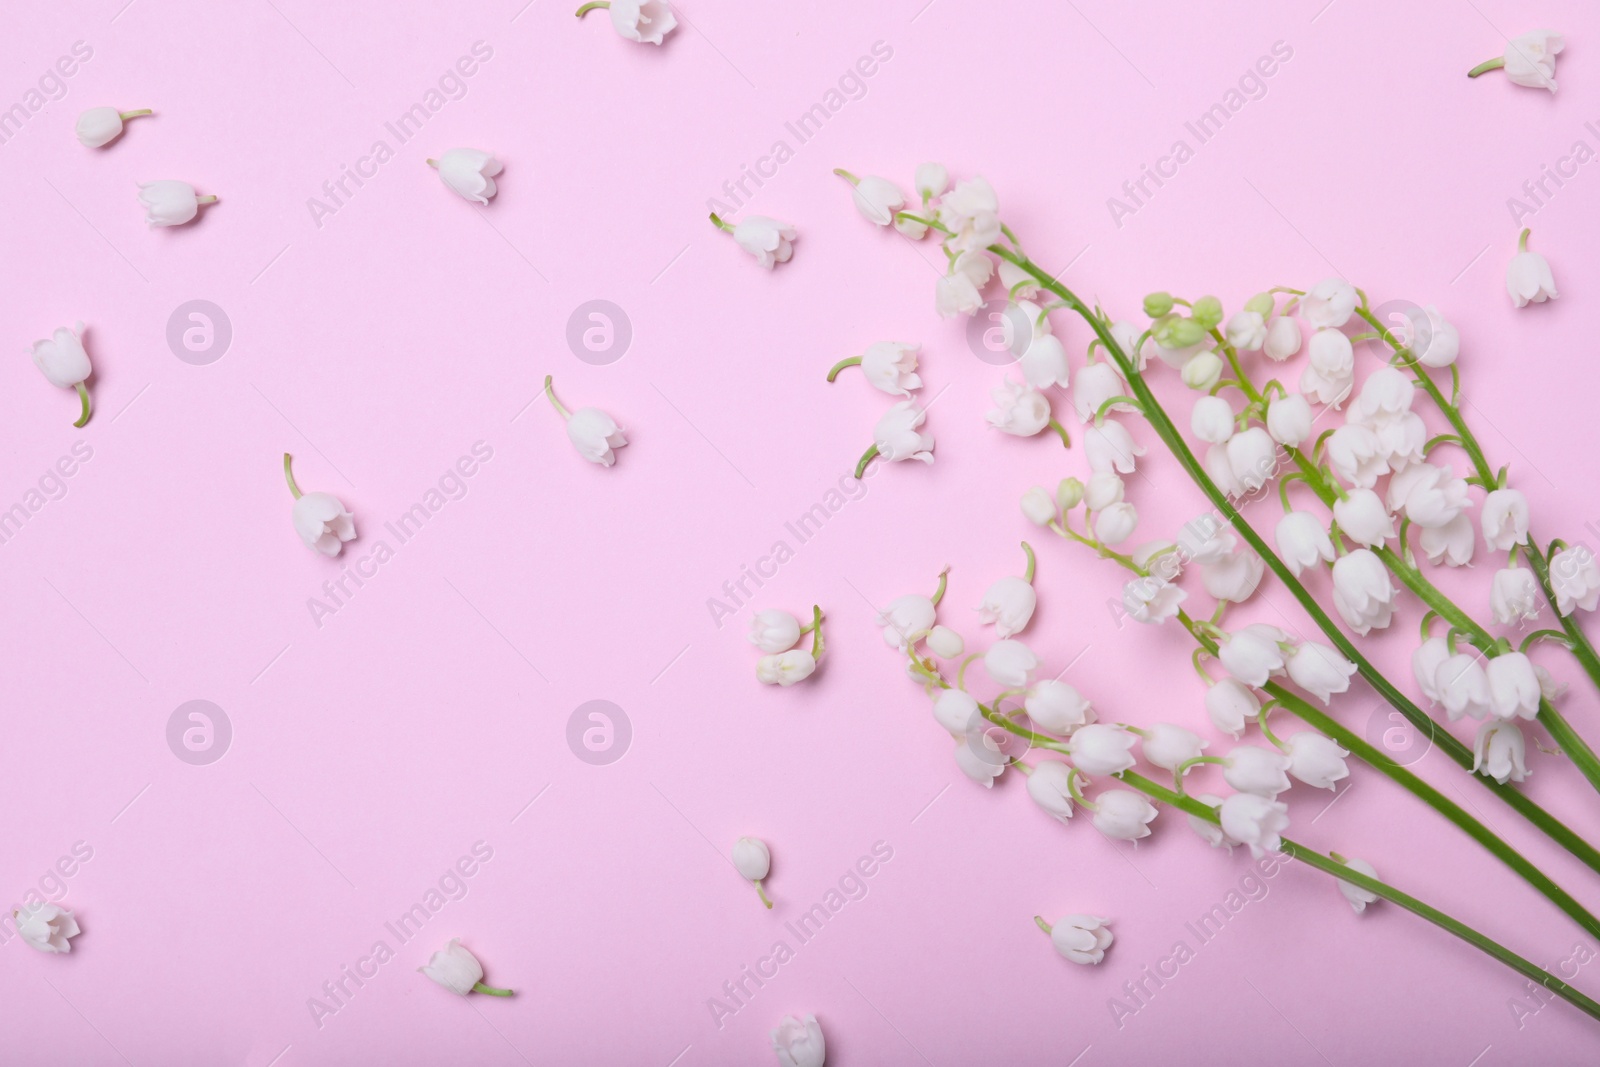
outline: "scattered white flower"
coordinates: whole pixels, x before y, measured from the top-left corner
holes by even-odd
[[[123,112],[113,107],[98,107],[88,109],[81,113],[76,123],[75,132],[81,143],[87,147],[96,148],[101,147],[115,140],[123,133],[125,121],[153,114],[151,109],[142,109]]]
[[[81,932],[73,912],[54,903],[39,903],[35,902],[24,906],[13,912],[14,924],[17,932],[30,947],[46,953],[71,953],[70,939]]]
[[[936,624],[927,635],[925,643],[930,652],[944,659],[953,659],[960,656],[964,651],[964,642],[960,634],[948,627]]]
[[[986,788],[992,788],[993,781],[1003,773],[1009,762],[1009,757],[1001,751],[995,739],[988,731],[978,733],[969,733],[957,741],[955,756],[958,767],[971,779]]]
[[[1529,520],[1529,506],[1525,495],[1519,490],[1501,488],[1489,492],[1484,499],[1480,519],[1484,540],[1490,548],[1501,551],[1507,551],[1515,545],[1527,543]]]
[[[459,939],[452,939],[443,950],[434,953],[427,964],[417,969],[443,987],[458,995],[463,996],[476,992],[499,996],[511,996],[511,990],[494,988],[483,984],[484,971],[480,963],[472,953],[461,944]]]
[[[869,383],[881,391],[895,396],[908,397],[923,384],[917,372],[919,344],[892,342],[879,342],[870,346],[861,357],[861,368]]]
[[[449,188],[463,198],[485,205],[496,195],[497,187],[492,177],[502,171],[502,165],[491,153],[469,148],[457,148],[446,151],[439,159],[426,159],[428,165],[437,169],[441,181]]]
[[[961,252],[952,263],[948,273],[940,278],[936,286],[935,301],[937,312],[944,318],[974,314],[983,303],[980,290],[990,279],[994,270],[994,259],[981,251]]]
[[[1343,326],[1353,313],[1358,301],[1358,295],[1355,288],[1341,278],[1329,278],[1312,287],[1300,301],[1301,314],[1316,329],[1338,328]]]
[[[801,633],[801,624],[795,615],[780,609],[768,609],[756,613],[751,620],[748,636],[749,641],[765,653],[775,655],[792,649],[799,640]]]
[[[1095,537],[1104,545],[1113,546],[1121,543],[1133,535],[1137,527],[1138,518],[1136,508],[1130,503],[1123,501],[1111,505],[1103,511],[1095,515],[1093,525]]]
[[[622,430],[611,416],[598,408],[588,407],[569,412],[554,393],[552,376],[546,375],[545,392],[555,411],[565,419],[569,440],[584,459],[608,468],[616,462],[615,449],[625,446],[628,442]]]
[[[770,1034],[771,1042],[780,1067],[823,1067],[826,1055],[825,1040],[820,1026],[814,1014],[808,1014],[803,1022],[792,1016],[785,1016]]]
[[[356,533],[352,515],[337,498],[327,493],[317,492],[302,494],[292,474],[292,455],[287,453],[284,457],[285,476],[294,501],[291,518],[296,531],[307,546],[330,558],[339,555],[343,544],[355,538]]]
[[[920,163],[914,171],[913,184],[921,200],[925,203],[943,194],[949,186],[949,176],[947,168],[936,162]]]
[[[85,325],[80,321],[71,329],[64,327],[57,328],[49,339],[35,341],[29,350],[34,363],[51,384],[59,388],[75,388],[81,402],[81,416],[73,425],[81,428],[90,420],[91,402],[85,383],[92,372],[90,360],[82,340]]]
[[[730,233],[740,248],[755,257],[759,267],[770,270],[778,263],[788,262],[792,256],[793,244],[798,235],[792,224],[764,216],[756,215],[748,216],[736,224],[730,224],[713,213],[710,220],[721,230]]]
[[[1544,256],[1527,250],[1527,243],[1531,230],[1524,229],[1519,238],[1519,251],[1508,264],[1506,278],[1507,290],[1515,306],[1521,308],[1530,303],[1540,303],[1558,296],[1556,286],[1550,266]]]
[[[1055,501],[1047,491],[1040,487],[1033,487],[1026,492],[1021,499],[1021,509],[1026,518],[1034,524],[1042,527],[1047,526],[1058,520],[1059,516]]]
[[[757,838],[745,836],[737,840],[731,850],[731,861],[741,877],[753,883],[763,904],[770,910],[774,904],[767,895],[762,884],[770,872],[771,858],[769,849],[765,842]]]
[[[1007,576],[996,580],[986,592],[977,610],[981,622],[994,625],[996,634],[999,638],[1009,638],[1025,629],[1031,619],[1037,604],[1037,594],[1031,583],[1021,577]]]
[[[933,713],[937,722],[956,738],[964,737],[981,724],[981,713],[977,700],[963,689],[942,689],[933,702]]]
[[[1503,55],[1478,65],[1468,72],[1468,76],[1474,78],[1491,70],[1503,68],[1512,83],[1522,87],[1543,88],[1554,94],[1558,88],[1555,80],[1556,56],[1564,49],[1564,35],[1558,31],[1542,29],[1528,32],[1510,40]]]
[[[984,178],[977,176],[959,182],[940,202],[938,215],[940,222],[951,235],[945,240],[948,246],[958,252],[981,250],[995,243],[1001,237],[1001,224],[998,214],[997,197],[993,188]]]
[[[1145,454],[1147,449],[1135,443],[1129,430],[1118,421],[1109,418],[1099,426],[1089,426],[1084,433],[1084,447],[1086,460],[1091,471],[1127,474],[1135,470],[1136,458]]]
[[[933,451],[935,444],[933,436],[918,430],[926,422],[926,412],[909,399],[894,404],[875,425],[873,433],[877,455],[887,461],[917,460],[931,465],[934,460]]]
[[[676,28],[677,20],[667,0],[592,0],[577,9],[576,16],[581,18],[591,10],[608,8],[611,23],[615,31],[625,39],[638,43],[660,45],[666,35]]]
[[[169,227],[185,224],[196,217],[200,205],[215,203],[219,199],[214,195],[199,196],[193,186],[185,182],[173,180],[160,180],[152,182],[139,184],[139,199],[146,211],[146,222],[151,226]]]
[[[1052,418],[1049,400],[1037,389],[1025,383],[1008,379],[990,393],[995,406],[985,415],[989,425],[1005,433],[1017,436],[1032,436],[1043,430]]]
[[[1410,307],[1405,312],[1407,326],[1402,341],[1417,361],[1428,367],[1441,368],[1454,363],[1459,353],[1459,331],[1443,317],[1435,305],[1429,305],[1424,308]]]
[[[857,180],[845,171],[835,171],[852,181],[853,190],[852,195],[857,210],[869,221],[879,226],[888,226],[894,221],[896,213],[905,205],[904,196],[896,185],[887,179],[875,176],[866,176]]]
[[[792,649],[779,654],[762,656],[757,663],[757,678],[760,683],[787,687],[809,678],[815,671],[818,662],[812,652],[800,649]]]
[[[1081,914],[1063,916],[1053,924],[1047,924],[1040,917],[1035,918],[1036,923],[1048,933],[1057,952],[1069,961],[1083,965],[1099,965],[1114,939],[1107,919]]]
[[[910,645],[921,639],[931,631],[936,621],[936,606],[931,598],[917,594],[907,594],[892,601],[877,615],[877,622],[882,628],[883,635],[887,644],[898,651],[905,652]]]

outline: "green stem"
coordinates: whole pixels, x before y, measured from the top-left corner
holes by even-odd
[[[284,464],[283,462],[285,476],[293,498],[297,500],[301,498],[303,494],[297,484],[292,471],[292,455],[288,453],[284,453]]]
[[[867,449],[858,462],[854,472],[854,478],[859,481],[862,478],[866,468],[873,459],[879,455],[879,450],[876,443]]]
[[[835,168],[832,173],[845,179],[853,186],[859,185],[859,178],[849,171],[842,168]]]
[[[576,12],[576,17],[581,18],[591,10],[602,9],[608,9],[610,6],[610,0],[589,0],[589,2],[583,4]]]
[[[547,375],[544,382],[544,390],[555,411],[565,419],[570,420],[571,414],[558,398],[553,388],[553,376]]]
[[[1031,545],[1025,541],[1020,544],[1025,553],[1027,561],[1025,572],[1023,577],[1025,581],[1032,585],[1036,571],[1036,557]]]
[[[1422,918],[1459,938],[1571,1003],[1593,1018],[1600,1019],[1600,1004],[1553,975],[1466,924],[1380,880],[1361,874],[1327,855],[1283,837],[1280,852],[1317,870],[1366,890]],[[1220,822],[1217,811],[1202,802],[1167,789],[1131,770],[1122,774],[1123,782],[1152,798],[1212,823]]]
[[[91,416],[91,400],[85,383],[80,381],[74,385],[81,401],[81,414],[79,418],[73,425],[79,429],[87,424]]]
[[[472,991],[487,995],[503,997],[508,997],[513,995],[513,991],[508,989],[503,989],[489,986],[479,981],[472,987]]]
[[[810,629],[813,635],[812,652],[814,662],[820,660],[824,647],[824,639],[822,626],[823,614],[819,605],[814,605],[814,616]]]
[[[940,572],[938,579],[938,584],[935,592],[930,599],[933,605],[937,607],[941,601],[947,590],[948,584],[948,566]]]
[[[1466,73],[1469,78],[1476,78],[1487,72],[1504,67],[1506,63],[1504,57],[1498,57],[1483,62],[1473,68]]]
[[[830,383],[834,382],[838,374],[843,370],[849,367],[858,366],[863,362],[863,357],[859,356],[853,356],[840,361],[831,368],[827,376],[827,381]]]
[[[1071,441],[1067,429],[1056,419],[1052,416],[1048,423],[1049,428],[1053,429],[1061,438],[1065,447],[1071,448]]]
[[[1396,709],[1449,758],[1471,773],[1474,753],[1418,707],[1366,659],[1210,478],[1149,388],[1138,369],[1111,334],[1108,325],[1065,286],[1033,262],[998,244],[988,249],[1035,276],[1043,287],[1060,297],[1089,324],[1121,370],[1143,406],[1146,419],[1185,470],[1220,513],[1275,574],[1341,654],[1352,663],[1385,702]],[[1599,873],[1600,853],[1516,790],[1475,774],[1473,779],[1495,794]]]
[[[758,893],[759,897],[767,909],[771,910],[774,906],[773,901],[766,895],[761,879],[755,879],[753,883]]]
[[[153,114],[153,110],[147,108],[124,112],[119,112],[119,117],[125,121],[140,117],[149,116]]]
[[[1053,925],[1047,922],[1040,916],[1036,915],[1033,920],[1039,928],[1048,935],[1052,933]]]

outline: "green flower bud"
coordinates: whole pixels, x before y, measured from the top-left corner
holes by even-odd
[[[1200,343],[1206,336],[1206,329],[1195,320],[1176,316],[1172,316],[1162,320],[1155,326],[1152,335],[1159,346],[1170,349],[1184,348]]]
[[[1181,372],[1182,379],[1189,388],[1199,391],[1208,391],[1220,380],[1223,369],[1223,360],[1213,351],[1204,351],[1193,356],[1184,366]]]
[[[1075,477],[1069,477],[1064,479],[1059,483],[1056,495],[1056,501],[1059,508],[1064,512],[1075,507],[1082,501],[1084,493],[1084,484]]]
[[[1168,293],[1164,291],[1157,291],[1145,296],[1143,306],[1146,314],[1153,319],[1159,318],[1168,314],[1174,305],[1174,298]]]
[[[1254,312],[1261,315],[1264,319],[1270,317],[1275,307],[1275,299],[1272,293],[1262,292],[1250,298],[1244,306],[1244,310]]]
[[[1213,296],[1204,296],[1195,301],[1191,310],[1191,315],[1195,322],[1199,323],[1203,329],[1208,330],[1216,328],[1222,321],[1224,313],[1221,301]]]

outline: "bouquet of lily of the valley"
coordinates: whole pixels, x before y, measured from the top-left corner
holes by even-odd
[[[914,180],[922,204],[909,207],[893,182],[848,175],[861,214],[910,238],[939,237],[949,267],[936,286],[936,309],[947,318],[986,311],[985,289],[1004,288],[998,322],[1012,357],[987,420],[1002,432],[1029,435],[1060,427],[1050,398],[1066,398],[1081,424],[1087,471],[1021,496],[1027,521],[1127,572],[1122,611],[1138,623],[1179,627],[1186,633],[1198,682],[1192,721],[1130,726],[1048,672],[1021,635],[1035,611],[1034,549],[1025,543],[1026,573],[994,583],[978,610],[995,638],[981,654],[937,618],[946,579],[933,596],[905,595],[881,611],[884,636],[928,694],[964,773],[987,788],[1007,770],[1025,775],[1028,796],[1064,823],[1082,810],[1102,834],[1125,841],[1146,837],[1163,806],[1178,812],[1210,845],[1286,855],[1330,876],[1357,912],[1381,899],[1429,920],[1600,1019],[1600,1004],[1472,927],[1381,878],[1369,863],[1290,837],[1290,797],[1304,787],[1333,789],[1357,759],[1395,782],[1462,833],[1462,847],[1486,849],[1590,935],[1600,938],[1600,919],[1474,814],[1407,769],[1342,721],[1340,699],[1357,675],[1492,799],[1600,874],[1600,852],[1518,788],[1528,773],[1527,725],[1537,723],[1597,790],[1600,760],[1555,706],[1564,689],[1528,653],[1559,645],[1600,687],[1600,658],[1575,618],[1600,602],[1600,569],[1588,547],[1535,539],[1526,498],[1484,452],[1462,412],[1457,332],[1432,306],[1376,305],[1344,279],[1259,291],[1230,316],[1218,298],[1148,294],[1138,321],[1117,319],[1084,301],[1026,253],[984,178],[950,183],[943,166],[924,164]],[[1134,543],[1139,513],[1125,482],[1153,436],[1201,490],[1210,508],[1165,538]],[[1391,626],[1409,593],[1425,607],[1410,680],[1388,678],[1363,652],[1361,639]],[[1230,624],[1230,610],[1253,595],[1271,572],[1309,617],[1305,636],[1265,623]],[[1074,915],[1045,929],[1068,959],[1097,964],[1111,938],[1101,919]],[[1468,605],[1440,590],[1437,571],[1488,559],[1491,579]],[[1082,366],[1071,369],[1050,317],[1059,311],[1080,317],[1092,334]],[[1507,276],[1514,301],[1527,302],[1527,278],[1550,275],[1525,238]],[[1150,385],[1156,373],[1177,374],[1188,391],[1187,411],[1168,410]],[[1221,778],[1214,792],[1194,792],[1191,777]],[[1210,753],[1204,727],[1232,739]],[[981,658],[987,686],[968,667]],[[1358,369],[1357,350],[1379,356]]]

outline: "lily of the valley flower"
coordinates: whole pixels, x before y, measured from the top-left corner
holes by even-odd
[[[1382,500],[1373,490],[1356,488],[1349,491],[1343,499],[1336,500],[1333,505],[1333,516],[1341,531],[1362,546],[1379,547],[1387,539],[1396,535],[1395,525]]]
[[[926,420],[926,412],[913,401],[905,400],[895,404],[880,418],[873,431],[874,443],[862,457],[857,466],[855,476],[859,479],[874,456],[893,462],[915,460],[931,465],[934,460],[933,451],[935,444],[934,436],[919,430]]]
[[[852,366],[860,366],[869,383],[881,391],[895,396],[908,397],[924,383],[917,373],[919,344],[896,342],[878,342],[870,346],[862,355],[847,358],[834,365],[826,378],[831,384],[842,370]]]
[[[894,222],[898,211],[905,205],[904,196],[896,185],[887,179],[875,176],[858,177],[842,169],[835,169],[834,173],[850,182],[853,189],[853,200],[859,212],[869,221],[879,226],[887,226]]]
[[[977,700],[963,689],[952,688],[941,690],[933,702],[933,713],[936,721],[955,737],[960,738],[967,736],[981,721],[981,713]]]
[[[1289,774],[1304,783],[1316,788],[1334,789],[1337,782],[1349,776],[1349,770],[1344,758],[1351,754],[1328,737],[1316,732],[1303,731],[1289,737],[1285,745],[1290,762],[1288,769]]]
[[[951,264],[948,273],[939,279],[935,292],[936,308],[941,317],[950,318],[963,314],[972,316],[983,303],[980,290],[990,279],[994,270],[994,260],[983,252],[974,250],[960,253]]]
[[[1525,762],[1525,741],[1520,729],[1511,721],[1493,719],[1480,725],[1475,739],[1473,770],[1503,785],[1509,781],[1520,782],[1530,775]]]
[[[986,671],[995,682],[1008,688],[1021,688],[1027,686],[1032,672],[1038,668],[1039,660],[1033,651],[1024,643],[1015,639],[1004,639],[995,642],[984,655],[983,660]]]
[[[1336,881],[1337,888],[1358,915],[1363,913],[1367,905],[1380,899],[1377,894],[1342,879]],[[1344,857],[1332,853],[1333,858],[1340,861],[1351,870],[1377,880],[1377,872],[1371,864],[1361,859]]]
[[[1191,412],[1191,428],[1197,438],[1212,444],[1224,444],[1234,433],[1236,416],[1231,406],[1224,397],[1208,395],[1196,399]]]
[[[284,453],[284,473],[293,498],[292,522],[297,532],[307,546],[329,557],[339,556],[343,543],[356,538],[356,532],[352,515],[337,498],[330,494],[321,492],[303,494],[297,484],[292,471],[292,454]]]
[[[1269,677],[1285,668],[1284,647],[1289,641],[1288,635],[1281,629],[1267,624],[1250,624],[1228,636],[1228,640],[1220,645],[1218,656],[1224,667],[1238,680],[1248,686],[1255,687],[1265,684]]]
[[[1106,723],[1085,725],[1077,729],[1072,735],[1071,754],[1073,763],[1080,772],[1089,775],[1113,775],[1132,768],[1136,761],[1132,750],[1139,739],[1137,735],[1121,724]]]
[[[792,256],[793,244],[798,235],[792,224],[764,216],[749,215],[737,224],[728,223],[713,212],[709,218],[719,230],[729,233],[741,248],[756,258],[758,266],[771,271],[777,263],[788,262]]]
[[[1267,430],[1272,439],[1282,445],[1293,449],[1311,437],[1313,419],[1309,403],[1303,394],[1293,393],[1273,398],[1269,403],[1266,421]]]
[[[74,426],[82,428],[91,418],[91,402],[85,382],[92,372],[91,364],[82,340],[85,325],[80,321],[71,329],[64,327],[56,328],[50,339],[35,341],[30,350],[34,363],[51,384],[59,388],[75,388],[81,402],[81,414]]]
[[[1424,308],[1411,307],[1406,310],[1407,326],[1403,342],[1417,361],[1428,367],[1441,368],[1454,363],[1459,353],[1459,331],[1443,317],[1435,305],[1429,305]]]
[[[1141,793],[1124,789],[1112,789],[1100,793],[1094,800],[1092,823],[1102,834],[1115,840],[1137,841],[1150,835],[1149,823],[1157,817],[1158,811]]]
[[[1341,278],[1328,278],[1312,287],[1300,301],[1301,313],[1315,329],[1339,328],[1343,326],[1353,313],[1358,300],[1358,295],[1354,287]]]
[[[1091,471],[1127,474],[1135,470],[1137,457],[1146,454],[1145,447],[1137,444],[1128,429],[1118,421],[1109,418],[1099,425],[1091,425],[1084,433],[1085,458]]]
[[[1260,712],[1261,702],[1252,689],[1238,679],[1226,678],[1218,681],[1207,689],[1204,704],[1209,718],[1218,729],[1236,739],[1241,737],[1247,722],[1256,721]]]
[[[768,909],[772,909],[774,905],[765,892],[762,883],[769,873],[771,860],[769,847],[761,840],[753,837],[746,836],[738,839],[732,848],[731,857],[733,864],[741,876],[753,883],[762,902]]]
[[[1152,576],[1142,576],[1133,579],[1124,585],[1123,604],[1130,618],[1142,623],[1158,624],[1175,617],[1187,595],[1186,591],[1168,580]]]
[[[1475,78],[1492,70],[1504,68],[1508,77],[1514,84],[1525,87],[1548,89],[1553,94],[1558,88],[1555,80],[1556,56],[1564,49],[1564,35],[1557,31],[1544,29],[1528,32],[1510,40],[1502,57],[1488,60],[1468,71],[1468,78]]]
[[[936,624],[929,632],[925,642],[929,651],[942,658],[951,659],[961,656],[965,648],[964,641],[960,634],[948,627]]]
[[[639,43],[660,45],[677,24],[675,16],[667,0],[591,0],[577,9],[576,16],[580,19],[591,10],[608,9],[612,26],[621,37]]]
[[[14,911],[13,916],[15,928],[27,944],[37,950],[48,953],[69,953],[71,949],[70,939],[81,932],[73,912],[54,903],[33,903]]]
[[[1489,710],[1495,716],[1502,719],[1522,718],[1531,720],[1538,714],[1542,692],[1540,680],[1530,659],[1519,651],[1510,651],[1490,659],[1485,669],[1489,692]]]
[[[169,227],[185,224],[196,217],[200,205],[216,203],[219,197],[213,195],[200,196],[191,184],[175,180],[161,180],[139,184],[139,200],[146,210],[146,222],[151,226]]]
[[[481,981],[485,973],[480,963],[472,953],[461,944],[459,939],[452,939],[444,949],[433,954],[428,964],[417,969],[443,987],[460,996],[465,996],[474,992],[496,996],[512,996],[513,990],[487,986]]]
[[[1387,568],[1377,556],[1363,547],[1350,552],[1335,561],[1332,568],[1333,597],[1336,608],[1346,623],[1360,635],[1365,636],[1373,629],[1385,629],[1390,625],[1395,609],[1396,591]]]
[[[1577,608],[1592,612],[1600,601],[1600,569],[1592,550],[1582,544],[1575,546],[1562,546],[1551,555],[1549,562],[1549,573],[1551,585],[1557,596],[1557,611],[1563,616],[1569,616]]]
[[[916,594],[904,595],[890,602],[877,616],[886,644],[903,653],[927,635],[935,625],[937,614],[937,605],[942,598],[947,582],[946,574],[941,572],[938,589],[933,597]]]
[[[757,679],[762,683],[788,687],[806,679],[814,673],[817,664],[815,656],[806,650],[792,649],[783,653],[761,657],[757,664]]]
[[[1484,539],[1490,548],[1506,552],[1515,545],[1526,543],[1529,523],[1529,506],[1525,495],[1520,490],[1501,488],[1489,492],[1483,502],[1480,520]]]
[[[1272,319],[1267,328],[1267,336],[1263,346],[1263,353],[1274,361],[1281,362],[1297,354],[1302,347],[1302,333],[1297,320],[1292,315],[1282,315]]]
[[[590,407],[569,411],[556,396],[553,387],[553,377],[547,375],[544,385],[546,394],[556,412],[566,421],[568,437],[581,456],[591,462],[610,468],[616,462],[615,449],[625,446],[628,442],[622,430],[611,416],[598,408]]]
[[[1558,294],[1550,265],[1543,255],[1527,250],[1527,243],[1532,230],[1524,228],[1519,237],[1518,252],[1508,264],[1506,276],[1507,290],[1515,306],[1521,308],[1530,303],[1538,303],[1557,298]]]
[[[122,134],[125,121],[154,114],[150,108],[123,112],[113,107],[96,107],[83,111],[77,121],[75,131],[78,138],[86,147],[97,148],[112,142]]]
[[[1330,647],[1314,642],[1306,642],[1299,645],[1287,658],[1286,669],[1292,681],[1322,701],[1325,705],[1330,703],[1331,696],[1348,691],[1351,676],[1357,672],[1357,667]]]
[[[998,241],[1001,235],[1001,224],[998,214],[997,196],[992,186],[981,175],[959,182],[939,203],[939,221],[951,235],[947,240],[947,245],[956,252],[974,251],[984,249]]]
[[[1039,727],[1049,733],[1065,736],[1095,721],[1095,714],[1088,700],[1071,684],[1053,679],[1037,682],[1028,693],[1024,701],[1024,707],[1029,717]]]
[[[792,1016],[785,1016],[769,1036],[780,1067],[823,1067],[826,1055],[824,1035],[814,1014],[808,1014],[803,1022]]]
[[[1448,656],[1436,669],[1433,683],[1439,702],[1444,705],[1452,722],[1464,716],[1482,720],[1491,710],[1490,691],[1486,669],[1477,654],[1460,652]]]
[[[1056,951],[1069,961],[1083,965],[1099,965],[1114,940],[1108,919],[1082,914],[1072,914],[1060,918],[1052,925],[1038,916],[1033,917],[1035,922],[1049,936]]]
[[[819,605],[814,605],[812,622],[801,628],[798,619],[786,612],[773,610],[760,612],[752,621],[749,640],[768,653],[759,659],[756,670],[758,681],[765,684],[787,687],[809,678],[815,671],[824,651],[823,614]],[[812,634],[812,648],[808,651],[792,647],[805,632]]]
[[[1001,638],[1010,638],[1025,629],[1031,619],[1037,604],[1037,595],[1032,583],[1035,571],[1036,560],[1031,546],[1024,542],[1022,546],[1027,556],[1027,567],[1023,577],[1006,576],[996,580],[986,592],[977,610],[981,622],[994,625],[996,635]]]
[[[1219,816],[1221,828],[1228,838],[1250,847],[1253,856],[1259,858],[1269,852],[1278,852],[1281,848],[1281,834],[1289,825],[1287,804],[1268,797],[1241,791],[1228,797],[1220,805]]]
[[[1412,653],[1411,662],[1414,677],[1421,692],[1432,703],[1438,704],[1440,698],[1440,692],[1436,682],[1439,669],[1452,654],[1447,640],[1442,637],[1429,637]]]
[[[1017,361],[1027,383],[1036,388],[1043,389],[1053,385],[1064,388],[1069,385],[1070,377],[1066,353],[1062,342],[1052,334],[1046,333],[1034,337]]]
[[[1539,593],[1535,577],[1531,571],[1522,567],[1512,567],[1499,570],[1492,579],[1490,604],[1493,618],[1498,625],[1514,625],[1537,614]]]
[[[1475,534],[1473,525],[1468,515],[1462,514],[1442,526],[1422,529],[1418,538],[1418,544],[1431,563],[1455,567],[1465,566],[1471,562],[1475,546]]]
[[[1030,798],[1051,816],[1064,823],[1072,817],[1074,800],[1072,781],[1072,767],[1059,760],[1043,759],[1034,765],[1026,777],[1026,788]]]
[[[768,609],[756,613],[752,619],[748,635],[749,641],[765,653],[775,655],[792,649],[799,641],[802,631],[800,622],[792,613],[778,609]]]
[[[1232,749],[1222,761],[1224,778],[1230,786],[1244,793],[1252,793],[1271,798],[1289,789],[1290,784],[1287,772],[1291,765],[1291,758],[1278,750],[1251,745],[1240,745]]]
[[[1005,433],[1016,436],[1032,436],[1053,425],[1059,428],[1052,415],[1049,400],[1037,389],[1026,383],[1008,379],[990,393],[995,405],[986,415],[989,425]]]
[[[1224,847],[1230,852],[1239,843],[1228,837],[1219,824],[1190,813],[1186,818],[1192,830],[1213,848]],[[1205,793],[1194,795],[1194,799],[1213,809],[1219,809],[1223,801],[1221,797],[1213,794]]]
[[[1095,536],[1102,544],[1110,546],[1117,545],[1131,537],[1137,528],[1138,517],[1135,507],[1130,503],[1123,501],[1111,505],[1093,517],[1093,527]]]
[[[443,183],[463,198],[485,205],[496,195],[497,189],[493,176],[501,172],[503,166],[491,153],[469,148],[455,148],[446,152],[437,160],[430,158],[426,160],[428,165],[437,169]]]
[[[1174,773],[1182,763],[1199,758],[1208,743],[1197,734],[1183,727],[1169,723],[1157,723],[1141,730],[1143,754],[1148,763]]]
[[[1316,566],[1320,562],[1331,562],[1335,557],[1335,550],[1328,531],[1314,514],[1302,511],[1292,511],[1285,514],[1276,527],[1274,537],[1280,556],[1287,567],[1297,577],[1307,568]]]
[[[991,732],[970,732],[956,742],[955,757],[958,768],[971,779],[986,788],[992,788],[994,780],[1002,774],[1010,762],[1010,757],[1002,752],[996,739]]]

